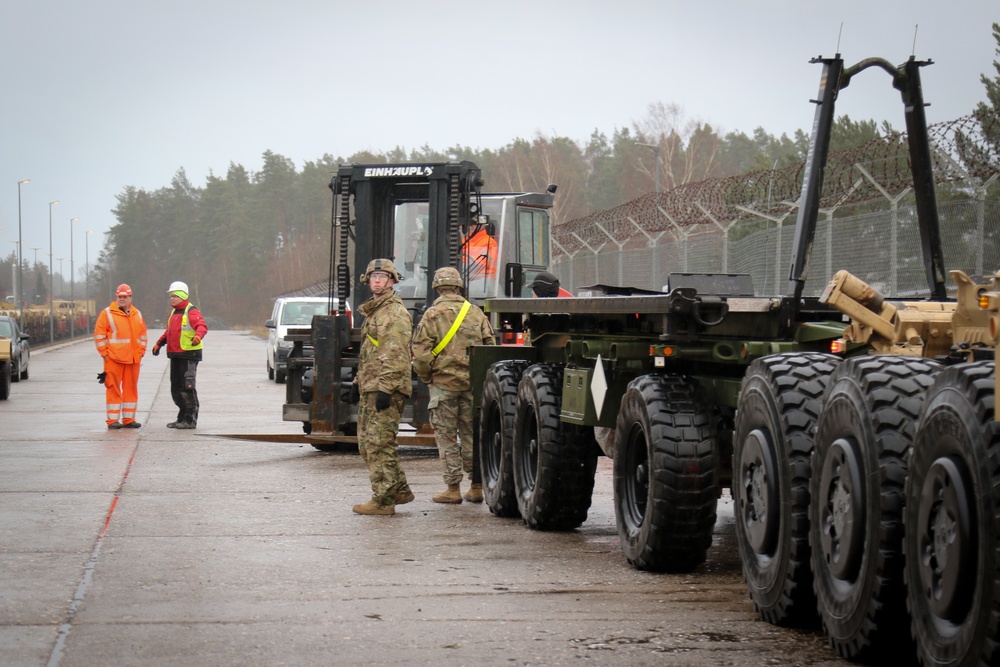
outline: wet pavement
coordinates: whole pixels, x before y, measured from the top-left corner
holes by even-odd
[[[418,498],[391,517],[361,517],[350,509],[370,496],[367,474],[356,452],[323,453],[306,444],[223,438],[222,434],[299,434],[300,424],[280,421],[285,387],[266,380],[265,342],[244,332],[210,332],[198,378],[202,409],[197,431],[177,431],[164,426],[175,418],[166,356],[146,357],[140,377],[138,430],[108,431],[104,425],[104,389],[95,382],[101,362],[90,341],[33,351],[30,379],[12,385],[10,400],[0,402],[0,664],[63,667],[103,665],[564,665],[568,664],[689,665],[841,665],[817,628],[797,630],[769,626],[756,617],[741,577],[730,502],[723,500],[709,562],[690,575],[649,574],[629,567],[619,548],[612,501],[610,461],[601,459],[590,517],[580,529],[566,533],[530,532],[519,520],[494,518],[483,504],[437,505],[429,499],[444,487],[435,450],[404,448],[403,467]]]

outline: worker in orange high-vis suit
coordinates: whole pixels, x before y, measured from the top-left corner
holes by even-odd
[[[106,389],[106,421],[108,429],[140,428],[141,424],[135,420],[138,400],[138,382],[141,360],[147,349],[147,329],[140,311],[132,305],[132,290],[128,284],[120,284],[116,291],[116,300],[99,313],[94,332],[94,338],[97,350],[104,361],[104,382]]]

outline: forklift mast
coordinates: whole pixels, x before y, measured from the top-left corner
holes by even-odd
[[[370,289],[358,280],[370,261],[377,258],[391,258],[405,279],[423,281],[421,286],[412,285],[400,291],[409,308],[418,316],[432,303],[435,294],[431,286],[434,269],[446,266],[459,268],[463,239],[467,236],[481,207],[480,195],[483,182],[480,169],[470,161],[444,163],[361,165],[342,165],[329,185],[334,194],[334,229],[331,259],[331,284],[341,308],[352,293],[358,305],[371,296]],[[412,258],[398,257],[397,250],[404,240],[396,238],[397,208],[400,204],[427,202],[427,219],[421,226],[427,242],[423,268],[431,268],[418,276],[407,275],[413,268]],[[351,274],[348,241],[354,235],[354,270]],[[354,326],[360,326],[360,315],[356,315]]]

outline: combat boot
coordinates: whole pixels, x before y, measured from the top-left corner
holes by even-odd
[[[415,496],[410,488],[405,490],[395,493],[395,504],[398,505],[409,503],[415,499]]]
[[[447,490],[437,495],[433,496],[432,500],[437,503],[456,504],[462,503],[462,497],[459,484],[449,484]]]
[[[372,501],[367,501],[369,502],[354,505],[352,509],[354,513],[365,515],[394,515],[395,511],[394,506],[385,507],[381,507]]]
[[[484,498],[483,492],[481,484],[473,483],[464,496],[465,500],[470,502],[477,503],[483,502]]]

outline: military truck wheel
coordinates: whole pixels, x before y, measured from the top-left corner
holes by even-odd
[[[534,530],[572,530],[586,520],[591,501],[596,463],[596,444],[591,440],[585,444],[572,437],[579,434],[560,421],[562,368],[536,363],[526,369],[519,384],[515,408],[512,456],[514,483],[519,512],[525,524]]]
[[[10,361],[0,362],[0,400],[7,400],[10,394],[11,382]]]
[[[623,397],[616,425],[613,471],[616,521],[623,551],[629,562],[638,569],[687,573],[705,561],[716,519],[719,453],[714,420],[691,383],[681,376],[647,375],[632,380]]]
[[[513,461],[512,457],[515,407],[519,382],[527,363],[523,361],[506,361],[493,364],[487,373],[482,392],[482,406],[480,412],[480,442],[479,451],[484,497],[487,505],[493,514],[500,517],[519,517],[519,512],[513,477]]]
[[[812,576],[818,611],[831,646],[841,656],[856,661],[888,645],[898,650],[907,645],[905,594],[902,584],[903,567],[901,526],[907,466],[920,409],[926,393],[942,366],[936,362],[920,358],[879,355],[845,360],[831,377],[817,425],[811,469],[809,523]]]
[[[744,575],[752,602],[763,620],[775,624],[789,621],[793,613],[815,615],[815,602],[809,570],[808,525],[810,458],[813,447],[812,436],[829,376],[839,362],[839,358],[819,353],[782,353],[761,358],[752,362],[743,381],[735,424],[732,485],[737,539]]]
[[[927,396],[913,445],[905,491],[904,526],[905,581],[912,634],[917,644],[917,655],[924,665],[995,664],[1000,636],[1000,502],[1000,429],[994,419],[994,362],[958,365],[941,371]]]

